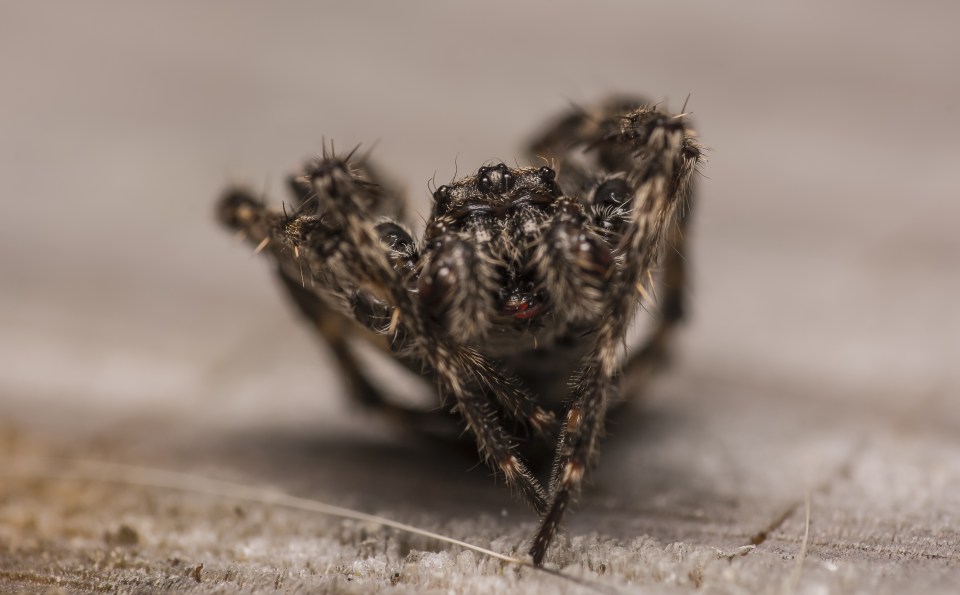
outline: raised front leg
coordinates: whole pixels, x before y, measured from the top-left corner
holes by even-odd
[[[550,485],[549,506],[534,537],[530,552],[536,565],[541,565],[566,510],[580,490],[585,473],[595,457],[597,443],[603,429],[609,400],[621,369],[620,348],[641,298],[647,291],[643,286],[660,257],[664,242],[676,223],[675,214],[679,205],[689,200],[693,187],[693,179],[702,149],[682,116],[671,116],[653,108],[641,107],[598,122],[594,128],[596,137],[586,141],[607,165],[630,165],[623,173],[623,180],[630,191],[628,217],[619,236],[618,250],[622,255],[622,264],[610,278],[604,301],[604,316],[580,370],[571,405],[568,409],[557,448]]]
[[[694,196],[676,216],[677,224],[672,229],[663,250],[656,292],[657,302],[653,312],[656,317],[653,328],[643,340],[628,356],[623,368],[620,393],[625,404],[641,393],[655,371],[667,364],[669,359],[669,347],[674,334],[687,315],[687,297],[689,273],[687,233]]]
[[[438,434],[437,428],[450,425],[449,418],[443,411],[424,411],[398,404],[387,396],[365,372],[350,346],[348,338],[359,333],[392,356],[391,345],[379,331],[389,323],[389,312],[384,318],[382,304],[374,303],[350,288],[351,284],[345,283],[338,286],[321,287],[317,279],[299,257],[300,249],[298,241],[291,241],[288,226],[303,230],[304,219],[298,225],[289,213],[299,208],[311,194],[299,185],[295,195],[298,203],[286,213],[272,211],[249,191],[239,188],[228,191],[220,201],[219,216],[225,224],[243,234],[249,242],[263,250],[270,249],[278,265],[278,277],[291,300],[310,323],[335,357],[338,369],[345,381],[348,393],[359,405],[373,409],[412,428]],[[420,373],[420,364],[407,358],[396,359],[415,373]],[[331,304],[350,304],[351,312],[345,312]],[[299,179],[291,177],[291,187]]]
[[[591,147],[606,134],[606,129],[616,118],[649,104],[644,99],[633,97],[613,97],[595,106],[575,106],[528,144],[527,154],[532,160],[543,159],[556,166],[562,180],[564,193],[571,196],[589,196],[597,184],[597,164],[610,172],[625,169],[614,164],[598,164],[599,154],[585,155],[584,150]]]

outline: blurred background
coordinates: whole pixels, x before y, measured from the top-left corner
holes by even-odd
[[[329,138],[345,149],[361,142],[407,190],[413,213],[428,214],[428,179],[447,180],[492,159],[514,160],[528,137],[559,111],[618,92],[644,95],[678,112],[685,99],[709,153],[693,235],[693,311],[676,365],[631,418],[614,423],[617,438],[570,528],[573,552],[577,536],[593,531],[619,548],[645,534],[657,544],[689,542],[692,549],[744,545],[764,526],[781,532],[769,559],[730,578],[717,571],[714,584],[786,577],[802,528],[802,514],[770,524],[839,468],[840,486],[822,495],[807,580],[883,585],[879,564],[904,580],[955,578],[960,508],[960,310],[960,245],[957,185],[960,79],[956,74],[960,9],[954,2],[597,2],[568,9],[553,3],[134,3],[92,1],[67,4],[8,2],[0,6],[0,174],[3,185],[0,256],[0,430],[8,436],[6,453],[45,451],[113,457],[265,483],[434,524],[511,510],[510,526],[496,527],[498,516],[450,532],[478,539],[491,530],[523,539],[533,519],[468,458],[454,458],[433,469],[430,449],[410,445],[402,433],[350,407],[327,356],[278,293],[267,264],[216,226],[211,207],[225,185],[244,181],[279,201],[284,175]],[[91,540],[58,545],[58,520],[31,537],[21,519],[64,514],[56,500],[35,499],[32,510],[8,507],[0,581],[44,547],[83,561],[113,518],[151,518],[133,503],[121,513],[78,517],[74,529]],[[178,549],[214,568],[238,564],[228,551]],[[327,553],[340,564],[360,555],[351,536]],[[280,530],[257,563],[291,569],[270,549],[285,541]],[[159,541],[143,537],[143,560],[165,560]],[[624,571],[607,579],[644,581]],[[385,553],[386,569],[404,561]]]

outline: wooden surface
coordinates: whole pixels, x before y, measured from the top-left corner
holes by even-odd
[[[516,551],[536,520],[467,455],[412,438],[349,405],[329,360],[281,299],[266,266],[214,226],[210,205],[227,181],[248,181],[278,198],[283,173],[331,137],[341,146],[376,144],[375,157],[408,188],[415,211],[427,210],[426,182],[519,154],[522,139],[570,102],[591,101],[614,91],[643,93],[679,109],[686,96],[710,155],[694,232],[694,318],[684,334],[678,363],[633,410],[614,422],[593,482],[549,562],[606,589],[648,593],[951,593],[960,582],[960,317],[954,303],[960,291],[957,184],[960,79],[954,76],[956,3],[704,3],[634,7],[613,3],[571,14],[544,2],[464,8],[407,4],[377,10],[349,5],[129,4],[92,2],[61,7],[8,3],[0,11],[0,171],[4,192],[0,238],[0,591],[393,592],[581,592],[589,588],[382,527],[209,495],[98,482],[41,479],[78,471],[78,459],[121,461],[239,482],[377,513],[509,554]]]

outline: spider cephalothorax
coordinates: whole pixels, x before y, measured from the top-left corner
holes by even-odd
[[[358,331],[415,373],[424,375],[436,385],[440,400],[449,405],[470,430],[485,460],[529,500],[542,518],[529,551],[539,566],[570,501],[579,491],[622,377],[644,375],[663,355],[667,339],[682,315],[685,268],[684,232],[693,196],[693,183],[703,152],[684,114],[670,115],[641,101],[619,99],[568,114],[531,145],[530,154],[556,167],[489,165],[433,191],[433,208],[419,242],[402,223],[403,203],[398,192],[387,186],[369,165],[325,153],[288,181],[295,201],[292,211],[269,209],[247,189],[230,189],[219,205],[220,220],[272,256],[287,291],[329,344],[357,400],[422,428],[436,428],[439,414],[397,404],[368,378],[346,339]],[[641,302],[648,302],[657,285],[660,297],[655,327],[639,348],[623,358],[620,348]],[[522,432],[535,442],[556,444],[552,473],[544,487],[519,455],[515,433]]]

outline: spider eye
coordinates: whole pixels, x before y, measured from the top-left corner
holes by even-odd
[[[512,188],[515,182],[515,178],[512,173],[505,168],[501,173],[501,192],[508,190]]]
[[[483,167],[478,170],[477,179],[477,188],[483,192],[489,192],[492,188],[492,183],[489,174],[491,168],[487,167]]]
[[[621,178],[614,178],[603,182],[596,190],[593,203],[596,205],[611,206],[619,206],[626,202],[632,195],[632,191],[629,185]]]
[[[403,251],[413,245],[413,240],[410,234],[396,223],[390,222],[385,222],[376,226],[376,230],[379,236],[380,241],[394,251]]]
[[[555,180],[556,174],[555,170],[547,166],[543,166],[538,169],[538,174],[543,182],[550,182]]]
[[[484,193],[494,192],[504,193],[511,189],[515,182],[515,177],[505,164],[501,163],[493,167],[486,166],[482,167],[478,170],[476,183],[478,190]]]
[[[434,206],[434,211],[436,215],[443,215],[449,208],[451,195],[450,188],[446,185],[442,185],[437,188],[433,194]]]

